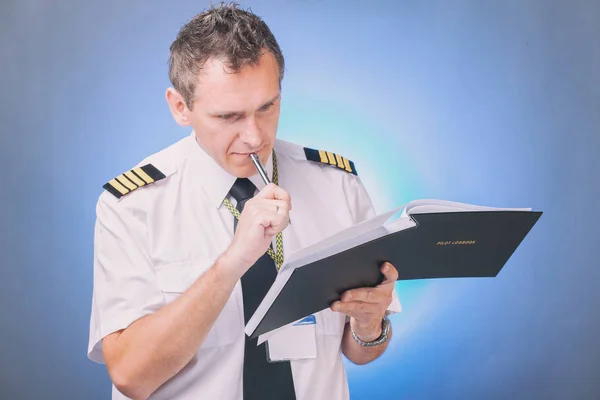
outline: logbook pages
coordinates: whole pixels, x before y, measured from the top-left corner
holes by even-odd
[[[272,286],[255,312],[246,325],[245,332],[248,336],[252,334],[283,288],[294,270],[317,261],[390,234],[415,227],[416,223],[410,216],[417,214],[486,211],[531,211],[531,208],[501,208],[487,207],[442,200],[426,199],[412,201],[403,206],[391,210],[383,214],[378,215],[368,220],[345,229],[323,240],[292,253],[283,264]],[[281,327],[259,337],[259,344],[266,340],[270,335],[285,327]]]

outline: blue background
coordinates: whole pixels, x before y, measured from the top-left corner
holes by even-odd
[[[287,59],[279,137],[341,154],[354,160],[379,212],[417,198],[437,198],[498,207],[532,207],[545,213],[497,278],[404,282],[396,286],[405,311],[393,317],[394,337],[384,357],[362,368],[347,363],[352,399],[600,399],[599,239],[600,155],[600,6],[598,1],[573,0],[449,1],[245,1],[273,28]],[[95,202],[103,184],[146,156],[189,134],[173,122],[165,101],[168,49],[180,26],[208,4],[202,1],[158,2],[109,0],[101,2],[22,0],[0,4],[0,228],[0,352],[1,356],[0,399],[108,399],[111,388],[105,368],[86,359],[92,280],[92,240]]]

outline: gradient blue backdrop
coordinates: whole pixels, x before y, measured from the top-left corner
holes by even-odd
[[[598,1],[538,0],[484,1],[296,1],[246,1],[273,28],[286,57],[280,138],[334,151],[354,160],[380,212],[417,198],[438,198],[492,206],[533,207],[546,213],[497,278],[409,282],[396,285],[405,311],[393,317],[394,338],[384,357],[362,368],[347,363],[352,399],[600,399],[599,241],[600,117],[600,6]],[[0,399],[107,399],[111,388],[104,367],[86,360],[92,281],[92,233],[95,203],[103,182],[188,133],[173,122],[165,102],[168,48],[181,25],[208,4],[201,1],[158,2],[109,0],[101,2],[23,0],[0,3],[0,228]]]

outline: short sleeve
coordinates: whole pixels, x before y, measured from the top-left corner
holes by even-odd
[[[164,305],[164,297],[159,289],[149,255],[148,230],[145,213],[134,207],[128,201],[118,201],[107,196],[101,196],[97,205],[94,238],[93,292],[88,351],[88,357],[95,362],[104,363],[102,352],[102,339],[109,334],[126,328],[140,318],[156,311]]]
[[[346,197],[353,220],[353,224],[357,224],[374,217],[376,214],[372,201],[366,189],[358,176],[350,174],[346,174],[347,180],[345,184]],[[394,290],[392,294],[392,301],[385,314],[388,315],[401,312],[402,308],[396,290]]]
[[[372,201],[359,176],[346,173],[345,176],[344,188],[349,209],[353,220],[353,224],[357,224],[372,218],[376,215]]]

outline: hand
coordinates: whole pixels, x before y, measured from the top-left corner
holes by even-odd
[[[233,240],[224,255],[241,276],[266,252],[272,241],[272,237],[286,228],[289,222],[289,212],[291,208],[291,200],[289,195],[286,191],[271,182],[254,197],[247,201],[241,214]]]
[[[381,284],[373,288],[362,288],[349,290],[343,293],[340,301],[336,301],[330,307],[334,311],[343,313],[351,317],[350,323],[352,328],[362,341],[371,341],[377,339],[381,334],[381,330],[382,320],[388,307],[391,303],[395,283],[398,278],[398,273],[395,267],[391,264],[387,262],[382,265],[381,270],[385,278]]]

